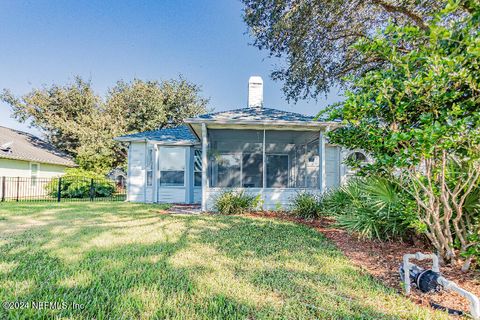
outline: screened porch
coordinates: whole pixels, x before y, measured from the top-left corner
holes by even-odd
[[[213,199],[217,194],[231,188],[240,189],[256,194],[262,194],[266,208],[287,205],[290,198],[296,193],[303,190],[319,193],[326,188],[326,175],[325,156],[323,160],[321,154],[325,155],[325,140],[322,133],[317,131],[270,130],[208,129],[207,140],[207,163],[206,178],[207,186],[205,192],[207,207],[211,208]]]

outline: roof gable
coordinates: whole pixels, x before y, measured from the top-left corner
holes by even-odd
[[[58,150],[50,144],[31,134],[24,132],[0,126],[0,146],[5,146],[4,148],[0,148],[0,158],[12,159],[35,162],[62,165],[72,167],[76,165],[69,156]]]

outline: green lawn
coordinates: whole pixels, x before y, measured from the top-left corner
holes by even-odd
[[[170,319],[371,319],[438,318],[443,316],[417,306],[377,282],[354,266],[320,234],[309,228],[291,223],[260,218],[204,215],[196,216],[159,214],[160,206],[119,203],[45,203],[41,204],[3,203],[0,207],[0,301],[17,301],[31,303],[21,310],[6,310],[0,307],[0,318],[49,318],[53,316],[75,319],[145,319],[149,318]],[[32,301],[65,303],[65,309],[33,309]]]

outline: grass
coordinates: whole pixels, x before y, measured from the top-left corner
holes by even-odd
[[[124,319],[342,319],[422,319],[441,318],[445,315],[419,307],[376,281],[353,265],[328,241],[314,230],[288,222],[248,217],[212,215],[160,215],[161,206],[121,203],[71,203],[49,204],[5,203],[0,205],[0,301],[49,302],[65,303],[64,308],[33,309],[31,305],[23,310],[6,310],[0,307],[0,318]]]

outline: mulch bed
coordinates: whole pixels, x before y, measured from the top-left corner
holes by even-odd
[[[308,221],[272,212],[251,213],[250,215],[281,219],[304,224],[316,229],[336,244],[339,249],[356,265],[399,293],[403,293],[398,270],[404,254],[420,252],[425,253],[432,253],[431,249],[419,241],[412,243],[394,241],[384,242],[376,240],[369,240],[361,239],[341,229],[335,228],[331,219]],[[410,299],[418,304],[425,306],[430,306],[430,302],[434,302],[443,306],[469,312],[469,302],[456,293],[442,291],[438,293],[424,294],[412,287]],[[455,282],[461,287],[475,294],[480,297],[480,271],[460,272],[461,265],[454,266],[441,266],[440,271],[445,278]],[[431,267],[431,262],[413,262],[424,267]]]

